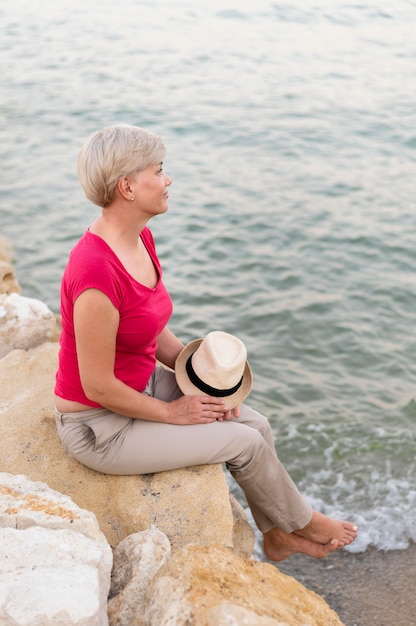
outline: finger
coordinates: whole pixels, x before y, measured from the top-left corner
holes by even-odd
[[[210,418],[223,421],[223,420],[226,416],[226,413],[223,411],[212,410],[204,409],[201,414],[201,418]]]
[[[213,405],[217,407],[222,408],[222,410],[226,410],[225,407],[225,401],[220,398],[213,397],[209,396],[200,396],[199,398],[201,402],[200,403]]]
[[[200,417],[197,421],[196,419],[195,423],[201,423],[205,424],[212,423],[216,421],[222,421],[218,418],[216,417],[212,417],[202,416],[204,417]]]
[[[203,413],[208,412],[214,412],[217,414],[216,417],[218,417],[218,413],[219,414],[223,415],[228,411],[229,411],[228,407],[225,406],[223,402],[217,403],[202,402],[201,405],[201,409]]]

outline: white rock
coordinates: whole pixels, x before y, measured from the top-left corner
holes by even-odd
[[[109,591],[112,560],[111,550],[108,545],[71,530],[51,530],[39,527],[32,527],[25,530],[6,528],[0,529],[0,624],[19,626],[104,626],[108,625],[107,612],[107,596]]]
[[[24,297],[16,293],[0,295],[0,358],[9,352],[14,349],[22,349],[26,350],[34,347],[50,339],[55,331],[56,323],[55,316],[44,303],[38,300]]]
[[[142,602],[147,589],[156,572],[170,558],[171,550],[170,543],[166,535],[152,525],[151,529],[130,535],[120,542],[114,552],[114,563],[112,575],[112,581],[108,606],[109,625],[138,626],[146,623],[142,621],[143,611]]]
[[[14,475],[7,473],[0,473],[0,527],[8,527],[16,529],[23,529],[33,526],[40,526],[51,529],[67,529],[80,532],[103,543],[107,543],[105,536],[100,529],[95,514],[79,507],[68,497],[50,488],[44,482],[33,482],[23,475]]]

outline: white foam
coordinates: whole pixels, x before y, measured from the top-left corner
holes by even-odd
[[[314,485],[301,490],[314,509],[334,518],[348,520],[359,526],[359,533],[355,542],[345,549],[352,553],[363,553],[370,547],[385,551],[406,549],[410,542],[416,542],[416,490],[411,482],[405,478],[393,478],[387,474],[383,476],[374,471],[368,484],[359,486],[353,479],[347,480],[339,473],[330,491],[326,491],[325,498],[318,495],[324,474],[328,474],[328,470],[321,470]],[[255,557],[259,559],[264,558],[262,547],[262,535],[256,528],[251,512],[244,502],[242,492],[238,487],[232,486],[232,490],[235,496],[243,505],[249,520],[256,533]]]

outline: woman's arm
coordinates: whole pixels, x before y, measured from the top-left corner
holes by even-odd
[[[114,369],[116,346],[116,336],[119,323],[119,313],[105,294],[95,289],[87,289],[77,299],[74,306],[74,324],[79,368],[82,385],[85,393],[89,399],[117,413],[134,418],[176,424],[186,424],[207,423],[223,418],[226,408],[220,399],[201,396],[184,396],[170,403],[150,397],[135,390],[124,383],[115,376]],[[160,356],[167,360],[166,365],[173,363],[183,344],[166,328],[161,334]]]
[[[177,357],[185,345],[180,341],[168,327],[165,327],[158,337],[158,348],[156,356],[159,361],[173,370],[175,367],[175,362]]]

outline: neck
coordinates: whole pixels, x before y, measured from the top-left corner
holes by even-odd
[[[97,217],[90,227],[91,232],[101,237],[109,243],[121,242],[125,245],[135,247],[142,231],[147,224],[147,220],[143,219],[138,222],[136,214],[133,219],[127,207],[123,207],[119,210],[114,204],[102,209],[101,215]]]

